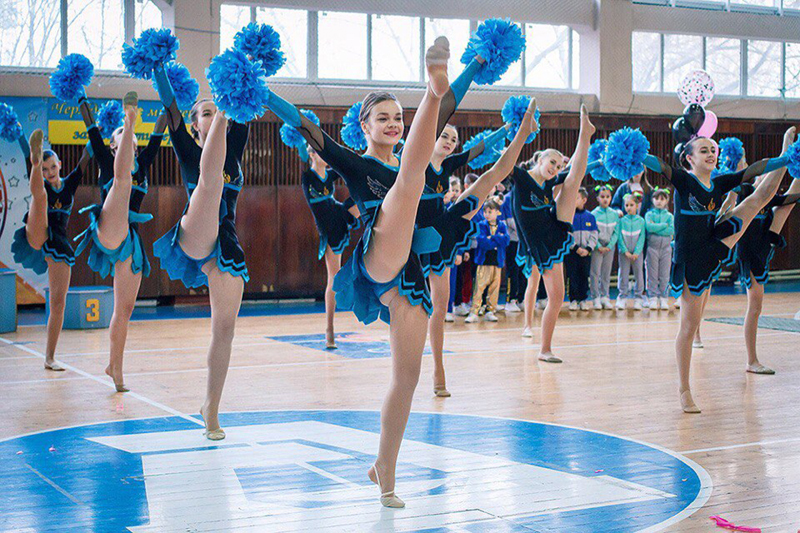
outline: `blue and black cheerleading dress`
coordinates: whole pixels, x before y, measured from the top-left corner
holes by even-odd
[[[326,170],[324,178],[310,167],[303,172],[301,179],[303,192],[313,216],[319,235],[318,259],[322,260],[328,245],[335,254],[342,254],[350,242],[350,232],[358,227],[358,219],[347,210],[356,203],[349,197],[344,203],[337,201],[334,196],[335,190],[335,183],[340,177],[335,171]]]

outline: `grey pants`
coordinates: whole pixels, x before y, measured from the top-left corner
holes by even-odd
[[[619,253],[619,274],[618,279],[619,297],[624,298],[642,298],[644,291],[644,275],[643,273],[644,259],[641,253],[634,262],[630,261],[624,253]],[[635,282],[635,288],[630,288],[629,276],[632,270]]]
[[[671,243],[673,237],[669,236],[649,235],[646,260],[647,270],[647,293],[649,298],[661,297],[666,298],[669,292],[669,288],[672,248]]]
[[[593,299],[598,298],[610,298],[610,279],[614,254],[614,248],[603,254],[596,251],[592,251],[590,272],[591,296]]]

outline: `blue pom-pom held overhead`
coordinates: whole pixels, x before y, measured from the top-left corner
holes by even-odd
[[[525,47],[525,39],[520,26],[509,19],[494,18],[487,20],[480,24],[470,38],[466,49],[461,58],[462,64],[469,64],[477,55],[486,60],[474,80],[478,85],[494,84],[507,71],[510,65],[519,59]]]
[[[468,166],[473,169],[479,169],[483,167],[496,162],[502,154],[505,144],[502,140],[493,146],[486,146],[482,153],[468,162]],[[491,135],[494,131],[490,129],[481,132],[475,135],[465,142],[463,146],[464,151],[467,151]]]
[[[288,146],[292,148],[297,148],[306,144],[306,140],[297,129],[285,123],[280,129],[280,136],[282,141]],[[300,112],[318,127],[320,125],[320,121],[316,114],[313,111],[305,109],[301,109]]]
[[[9,142],[15,142],[23,135],[23,131],[18,119],[18,115],[12,107],[4,103],[0,103],[0,138]]]
[[[244,123],[256,119],[262,115],[269,98],[269,90],[266,84],[266,76],[259,62],[253,62],[241,51],[234,49],[229,49],[212,59],[210,66],[205,70],[213,96],[218,109],[224,112],[228,117],[237,122]]]
[[[199,94],[199,84],[191,75],[187,67],[179,62],[171,61],[165,65],[165,71],[175,95],[176,101],[180,109],[188,110],[193,106]]]
[[[357,102],[350,107],[342,119],[343,125],[341,132],[341,137],[344,144],[354,150],[359,151],[367,149],[367,141],[362,129],[359,116],[362,108],[362,102]]]
[[[718,142],[719,149],[718,168],[723,173],[728,173],[735,172],[738,165],[744,154],[744,146],[740,139],[733,137],[727,137]]]
[[[588,164],[599,160],[601,164],[590,170],[590,175],[595,181],[606,182],[613,176],[602,166],[602,160],[608,143],[607,139],[598,139],[591,144],[588,153]]]
[[[52,94],[58,99],[64,101],[69,101],[77,99],[85,94],[84,87],[90,85],[94,72],[94,68],[90,60],[81,54],[74,53],[63,57],[59,62],[55,70],[50,77],[50,86]]]
[[[126,71],[133,77],[139,79],[151,79],[155,68],[175,59],[176,53],[179,48],[179,40],[166,28],[151,28],[142,32],[139,37],[133,40],[133,45],[123,44],[122,59]]]
[[[524,116],[531,101],[531,97],[526,95],[520,96],[511,96],[505,103],[501,111],[501,115],[504,121],[511,125],[507,134],[508,140],[513,140],[519,130]],[[531,133],[526,139],[525,143],[530,143],[538,136],[538,130]],[[541,116],[538,106],[533,114],[538,124]]]
[[[788,159],[787,166],[787,170],[792,177],[796,179],[800,179],[800,141],[795,141],[787,150],[785,155]]]
[[[263,69],[268,77],[274,75],[282,68],[286,61],[285,55],[281,50],[281,41],[279,33],[268,25],[251,22],[239,31],[234,38],[234,48],[243,52],[254,61],[260,61]]]
[[[643,163],[649,152],[650,143],[640,130],[625,127],[614,132],[609,136],[607,145],[602,160],[603,164],[612,177],[625,182],[645,170]]]
[[[110,100],[99,109],[97,116],[97,123],[99,131],[104,138],[108,138],[112,136],[114,131],[124,123],[124,111],[120,102],[116,100]]]

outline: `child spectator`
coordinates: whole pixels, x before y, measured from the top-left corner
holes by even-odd
[[[592,213],[585,210],[585,205],[588,199],[588,191],[582,187],[577,192],[576,208],[573,220],[573,228],[572,235],[574,241],[569,253],[564,260],[569,284],[570,311],[579,309],[586,311],[590,310],[589,295],[589,278],[591,262],[591,254],[597,245],[598,239],[598,228],[595,217]]]
[[[640,195],[633,193],[625,196],[624,203],[625,210],[627,214],[620,219],[617,228],[619,256],[619,269],[618,280],[619,294],[616,307],[620,309],[626,309],[626,298],[635,297],[634,304],[634,309],[641,310],[644,290],[643,267],[643,260],[642,253],[646,239],[644,219],[638,215]],[[629,276],[632,270],[635,281],[635,285],[632,289],[629,284]]]
[[[505,223],[497,218],[501,215],[501,207],[495,200],[490,199],[485,202],[483,209],[484,218],[479,224],[479,229],[476,252],[474,258],[477,268],[476,278],[471,311],[465,322],[472,323],[479,321],[478,315],[484,290],[488,290],[484,321],[494,322],[498,320],[495,314],[497,307],[501,274],[501,270],[505,263],[506,249],[510,240]]]
[[[668,292],[669,288],[672,247],[671,245],[674,233],[674,215],[667,210],[669,199],[669,189],[663,189],[657,188],[653,193],[653,208],[647,212],[645,216],[647,239],[647,253],[646,257],[647,271],[647,290],[650,301],[649,306],[651,310],[669,310]]]
[[[614,256],[618,238],[616,227],[619,221],[618,211],[610,207],[613,189],[611,185],[604,184],[595,187],[599,206],[592,211],[596,220],[598,231],[598,244],[591,256],[591,291],[594,302],[594,310],[609,309],[613,308],[610,298],[610,280]]]

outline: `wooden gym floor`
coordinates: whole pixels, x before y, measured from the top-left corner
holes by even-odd
[[[319,314],[240,318],[222,404],[223,420],[229,439],[210,447],[195,416],[205,394],[205,352],[210,338],[208,318],[132,322],[125,362],[127,394],[115,394],[103,371],[107,363],[108,330],[62,332],[57,358],[69,368],[63,374],[43,371],[44,327],[34,325],[0,337],[0,471],[8,492],[0,506],[0,531],[301,531],[713,531],[712,514],[738,524],[779,532],[800,530],[800,336],[794,331],[759,329],[761,362],[777,369],[776,376],[754,376],[743,372],[746,359],[741,326],[708,321],[701,326],[706,349],[695,351],[692,389],[703,414],[686,416],[679,409],[673,342],[678,324],[677,311],[562,313],[554,341],[563,365],[538,363],[536,342],[520,338],[522,314],[502,316],[499,323],[465,325],[462,318],[446,327],[446,364],[450,399],[435,398],[432,393],[432,360],[426,355],[407,437],[400,454],[397,493],[407,501],[406,510],[383,510],[364,473],[377,448],[377,417],[388,383],[387,328],[380,322],[364,328],[350,313],[337,314],[340,351],[319,350],[325,317]],[[766,295],[764,315],[789,320],[800,308],[798,293],[779,293]],[[745,296],[712,296],[706,318],[742,316]],[[233,456],[253,447],[262,455]],[[174,480],[170,489],[158,484]]]

